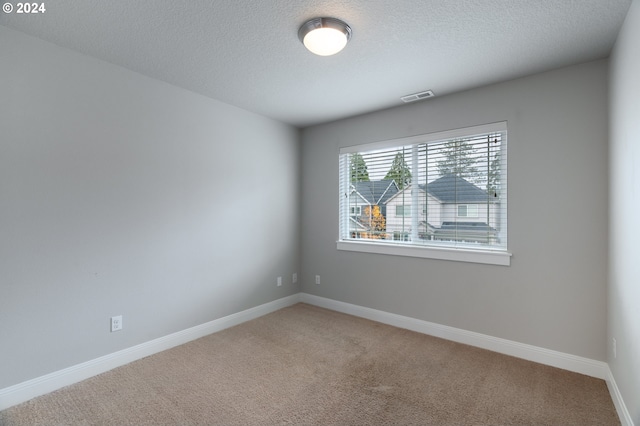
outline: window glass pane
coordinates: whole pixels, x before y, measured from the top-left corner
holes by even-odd
[[[359,238],[415,245],[467,247],[507,250],[506,124],[501,131],[496,123],[488,133],[478,132],[465,136],[439,140],[432,135],[424,135],[428,142],[394,146],[386,143],[375,143],[376,149],[363,149],[357,152],[352,148],[340,156],[341,219],[340,224],[340,240]],[[461,135],[461,131],[455,131],[455,135]],[[413,142],[420,137],[411,137]]]
[[[396,205],[396,216],[411,216],[411,206],[410,204],[408,205]]]

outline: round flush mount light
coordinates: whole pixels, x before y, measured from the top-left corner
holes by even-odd
[[[304,23],[300,28],[298,32],[299,38],[308,50],[317,55],[324,56],[329,56],[339,52],[344,48],[351,37],[352,31],[348,24],[336,18],[314,18]]]

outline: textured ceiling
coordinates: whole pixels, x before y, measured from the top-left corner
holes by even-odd
[[[608,57],[632,0],[215,0],[56,0],[46,3],[46,13],[36,15],[0,14],[0,24],[201,94],[300,127],[320,123],[401,104],[400,96],[429,89],[437,96],[581,62]],[[331,57],[319,57],[307,52],[297,38],[297,30],[304,21],[317,16],[331,16],[345,20],[353,28],[353,37],[343,52]]]

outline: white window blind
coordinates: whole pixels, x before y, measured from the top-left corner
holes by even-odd
[[[339,240],[345,242],[355,241],[384,245],[389,244],[418,247],[435,247],[507,252],[507,131],[506,122],[480,126],[344,148],[340,150],[340,231]],[[354,206],[361,206],[361,216],[355,217],[350,213]]]

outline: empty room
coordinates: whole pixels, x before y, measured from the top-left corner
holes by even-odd
[[[50,1],[27,3],[7,0],[0,17],[0,425],[625,425],[640,425],[640,89],[640,0],[368,0]]]

